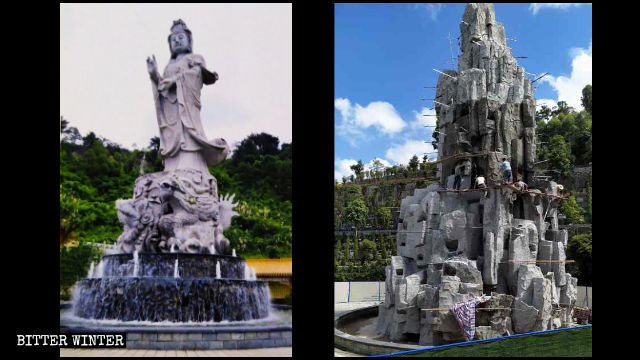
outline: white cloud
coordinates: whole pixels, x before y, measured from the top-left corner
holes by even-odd
[[[586,4],[582,3],[531,3],[529,7],[529,10],[533,13],[531,14],[535,15],[542,9],[559,9],[566,10],[572,7],[578,7]]]
[[[337,98],[339,99],[335,99],[335,108],[339,110],[341,113],[342,118],[348,118],[350,117],[351,109],[351,104],[349,100],[345,98]]]
[[[433,130],[435,128],[431,127],[436,125],[436,116],[422,116],[425,115],[435,115],[436,113],[435,109],[431,109],[427,107],[423,107],[420,111],[413,111],[414,115],[414,120],[410,124],[410,128],[415,129],[424,129],[425,125],[429,127],[428,131],[429,130]]]
[[[558,95],[557,101],[565,101],[570,106],[576,109],[582,109],[581,99],[582,90],[585,86],[592,83],[592,45],[591,42],[588,48],[572,48],[569,52],[572,59],[572,69],[570,77],[564,76],[560,76],[556,77],[549,75],[540,80],[551,85]]]
[[[336,126],[337,133],[345,138],[352,146],[356,145],[358,140],[366,138],[364,130],[370,127],[376,128],[380,134],[393,135],[401,131],[407,125],[395,109],[392,104],[382,101],[376,101],[369,103],[365,108],[359,104],[352,105],[348,99],[344,98],[337,98],[334,102],[334,106],[340,113],[342,120],[340,124]]]
[[[139,147],[148,146],[150,137],[158,135],[157,121],[145,59],[154,53],[161,73],[170,58],[167,40],[172,21],[182,17],[193,33],[193,50],[204,57],[208,68],[219,73],[219,81],[202,89],[202,124],[208,138],[223,137],[230,143],[238,142],[253,132],[266,132],[278,137],[283,142],[290,142],[292,138],[292,4],[62,4],[60,15],[60,113],[85,135],[89,130],[127,147],[136,142]],[[213,22],[210,14],[218,14]]]
[[[348,177],[353,174],[353,171],[349,168],[353,165],[357,164],[357,160],[351,159],[344,159],[336,158],[334,165],[334,175],[335,179],[341,182],[343,177]]]
[[[433,20],[435,21],[442,7],[442,3],[429,3],[425,4],[415,4],[414,8],[417,9],[424,9],[429,17]]]
[[[424,155],[426,153],[434,151],[432,144],[423,142],[425,140],[406,140],[405,143],[389,148],[385,153],[385,157],[391,161],[396,164],[402,164],[407,165],[410,159],[416,154],[420,160]]]

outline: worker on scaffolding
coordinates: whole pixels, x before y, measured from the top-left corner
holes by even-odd
[[[456,172],[454,179],[454,181],[453,188],[456,190],[460,190],[461,182],[461,176],[460,174]]]
[[[481,174],[477,176],[476,175],[475,183],[476,187],[484,190],[484,195],[486,198],[487,194],[487,187],[486,185],[484,176]]]
[[[514,185],[518,190],[523,191],[527,191],[528,189],[528,185],[524,182],[523,182],[521,178],[518,178],[518,181],[514,183]]]
[[[512,173],[510,163],[508,162],[506,157],[502,157],[502,162],[500,166],[500,169],[503,173],[504,182],[508,184],[512,182]]]

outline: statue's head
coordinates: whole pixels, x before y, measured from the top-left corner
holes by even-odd
[[[178,54],[185,53],[192,53],[192,38],[191,31],[187,27],[183,20],[179,19],[173,22],[171,29],[171,33],[168,38],[169,43],[171,52],[171,58],[175,58]]]

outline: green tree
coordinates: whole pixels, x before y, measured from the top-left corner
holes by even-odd
[[[559,101],[558,100],[557,105],[552,112],[553,115],[557,115],[563,113],[563,114],[567,114],[573,112],[574,110],[573,108],[569,106],[567,102],[563,101]]]
[[[376,249],[375,244],[374,242],[368,239],[364,239],[360,245],[359,256],[360,254],[360,263],[363,264],[364,262],[372,260],[375,254]]]
[[[60,190],[60,245],[66,243],[70,238],[79,228],[81,224],[80,217],[80,201],[64,191],[61,185]]]
[[[367,217],[368,213],[368,209],[364,202],[364,201],[361,197],[353,200],[348,204],[344,211],[344,216],[347,221],[355,226],[355,238],[358,239],[358,227],[363,226],[366,222]]]
[[[548,122],[552,115],[552,112],[550,108],[545,105],[542,105],[538,111],[537,110],[535,119],[536,123],[536,126],[538,126],[541,120],[544,120],[544,122]]]
[[[381,159],[375,158],[377,159],[374,159],[371,166],[371,170],[374,178],[378,179],[382,177],[384,173],[384,166],[380,160]]]
[[[388,258],[387,247],[387,243],[385,237],[381,237],[380,243],[382,259],[385,260]]]
[[[583,88],[582,93],[581,102],[586,111],[590,114],[592,113],[592,85],[590,84],[588,85],[587,85]]]
[[[61,297],[66,300],[70,298],[69,289],[81,278],[86,277],[91,261],[96,262],[104,255],[100,249],[81,240],[77,246],[60,246],[60,287]]]
[[[573,195],[563,201],[560,206],[560,212],[565,215],[567,223],[573,224],[580,223],[584,223],[584,219],[583,215],[584,211],[578,204],[575,197]]]
[[[573,236],[568,243],[567,252],[567,257],[575,260],[577,269],[574,268],[573,275],[577,276],[582,285],[588,286],[592,285],[592,236],[591,232],[586,234],[581,234]]]
[[[380,224],[384,225],[387,229],[391,220],[391,212],[389,207],[380,207],[376,209],[376,216]]]
[[[358,179],[361,179],[364,168],[364,165],[362,161],[360,160],[358,160],[358,162],[350,167],[351,170],[354,171],[355,175]]]
[[[360,254],[359,249],[360,251],[360,239],[357,237],[355,237],[354,240],[354,248],[353,261],[354,263],[358,263],[359,262],[361,257]]]
[[[560,135],[554,135],[551,139],[549,149],[548,157],[550,161],[551,168],[559,171],[562,176],[567,176],[571,168],[570,153],[564,138]]]
[[[419,160],[416,154],[410,160],[408,166],[408,170],[411,172],[415,172],[418,170],[419,164]]]
[[[341,260],[341,265],[344,266],[347,264],[348,259],[350,255],[350,239],[347,237],[345,242],[343,256]]]

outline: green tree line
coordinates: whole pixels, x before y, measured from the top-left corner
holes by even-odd
[[[84,136],[66,120],[61,117],[60,172],[60,245],[88,242],[115,243],[122,230],[122,225],[118,220],[115,205],[117,199],[131,198],[135,179],[142,173],[163,171],[162,159],[158,155],[160,142],[158,137],[151,138],[147,148],[129,150],[105,138],[100,137],[92,132]],[[291,256],[292,226],[291,206],[292,192],[292,143],[281,143],[278,138],[265,133],[250,135],[239,143],[230,158],[210,170],[217,180],[220,194],[236,193],[235,199],[239,204],[236,210],[241,214],[233,219],[231,227],[224,232],[240,256],[251,258],[274,258]]]

